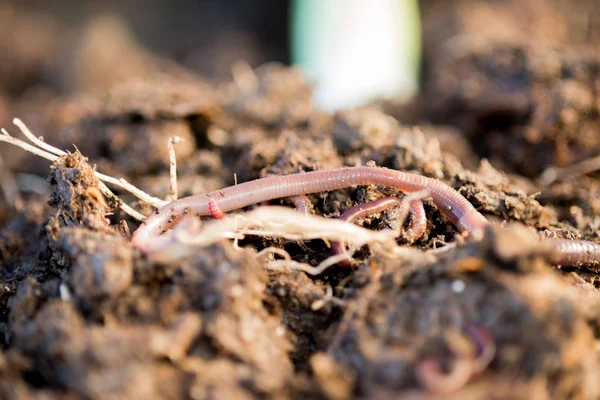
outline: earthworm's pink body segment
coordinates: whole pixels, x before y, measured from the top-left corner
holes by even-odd
[[[593,242],[578,240],[556,239],[546,239],[553,246],[555,251],[550,261],[555,264],[558,265],[574,267],[584,266],[596,266],[600,265],[600,245]]]
[[[209,210],[211,217],[215,218],[216,219],[221,219],[225,218],[225,214],[219,206],[214,199],[210,199],[209,202]]]
[[[349,209],[340,215],[339,219],[348,222],[352,222],[359,218],[378,213],[394,206],[402,203],[402,199],[394,197],[385,197],[370,202],[357,205]],[[410,236],[412,241],[419,239],[425,232],[427,222],[425,212],[422,201],[418,199],[410,201],[410,210],[412,217],[407,232],[408,236]],[[331,246],[332,255],[338,255],[343,253],[344,244],[338,241],[334,241]],[[339,264],[347,267],[351,266],[349,258],[339,263]]]
[[[465,329],[467,334],[469,334],[476,345],[478,349],[478,354],[474,361],[473,369],[473,373],[476,374],[482,373],[489,365],[496,355],[496,345],[494,337],[487,331],[477,326],[471,325]]]
[[[293,204],[297,211],[301,213],[301,214],[308,215],[310,214],[310,209],[311,203],[307,196],[303,195],[299,195],[297,196],[292,196],[285,199],[287,201],[292,204]]]
[[[402,203],[402,199],[393,197],[385,197],[374,201],[357,205],[349,209],[340,215],[339,219],[348,222],[352,222],[359,218],[378,213],[383,211],[394,206]]]
[[[200,216],[210,216],[209,201],[212,197],[223,212],[239,209],[250,205],[274,199],[335,190],[358,185],[377,185],[393,187],[406,192],[427,190],[434,201],[451,222],[461,231],[480,232],[490,223],[462,196],[455,190],[440,181],[422,176],[384,168],[372,167],[351,167],[332,170],[316,171],[283,176],[273,176],[236,185],[211,193],[186,197],[161,207],[156,213],[147,218],[145,222],[133,235],[132,243],[143,249],[150,239],[177,224],[185,214],[191,213]]]
[[[417,378],[423,387],[428,391],[433,393],[446,394],[452,393],[457,391],[465,386],[473,375],[473,360],[457,358],[448,372],[444,371],[441,366],[438,359],[429,358],[419,362],[416,369],[416,374]]]
[[[340,215],[339,219],[348,222],[352,222],[359,218],[378,213],[401,203],[401,199],[393,197],[386,197],[370,202],[357,205],[352,207]],[[336,241],[331,244],[331,251],[333,255],[338,255],[343,253],[344,243]],[[347,267],[351,267],[350,259],[348,258],[338,263],[341,265]]]
[[[427,219],[422,200],[413,200],[410,204],[410,211],[413,217],[409,223],[407,232],[410,237],[410,240],[413,242],[417,240],[422,237],[425,232],[427,225]]]
[[[478,354],[474,359],[460,357],[455,359],[451,370],[447,372],[442,371],[440,360],[433,358],[427,358],[419,362],[416,369],[416,375],[421,384],[430,392],[439,393],[452,393],[462,388],[472,377],[483,372],[488,366],[493,359],[496,353],[496,345],[495,340],[491,334],[481,328],[474,326],[470,326],[466,330],[478,348]]]

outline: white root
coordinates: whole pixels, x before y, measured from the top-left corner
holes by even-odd
[[[0,189],[7,203],[13,206],[16,204],[19,198],[19,189],[14,175],[9,171],[5,168],[3,159],[0,155]]]
[[[19,118],[14,118],[13,122],[30,141],[39,148],[57,156],[62,156],[67,154],[66,152],[48,144],[44,142],[42,137],[39,138],[35,136]]]
[[[177,171],[177,165],[176,156],[175,152],[174,145],[179,143],[184,140],[178,136],[174,136],[169,138],[167,146],[168,148],[169,158],[170,186],[170,201],[176,201],[178,198]]]
[[[238,234],[248,234],[264,236],[275,236],[290,240],[309,240],[318,239],[334,241],[342,240],[346,242],[360,246],[367,244],[378,246],[392,251],[398,247],[395,241],[395,232],[391,230],[379,231],[372,231],[340,220],[311,215],[302,215],[292,209],[284,207],[271,206],[269,207],[260,207],[250,212],[221,220],[208,222],[206,229],[201,230],[198,234],[191,236],[179,235],[179,239],[184,243],[203,247],[210,245],[222,239],[233,239]]]
[[[316,266],[312,266],[308,264],[299,262],[292,260],[290,255],[284,249],[273,247],[269,247],[262,250],[255,255],[259,257],[270,254],[282,256],[284,260],[273,260],[266,263],[266,268],[272,270],[284,270],[288,269],[295,270],[299,270],[313,276],[320,275],[332,266],[346,259],[342,254],[329,257]],[[351,250],[356,251],[359,246],[354,246]]]
[[[12,136],[4,129],[1,130],[0,141],[19,147],[26,151],[53,162],[68,153],[44,142],[41,138],[37,138],[20,119],[16,118],[12,121],[33,144],[33,145]],[[100,191],[106,196],[110,198],[117,199],[120,208],[127,214],[140,221],[145,219],[145,216],[138,212],[118,198],[103,182],[109,183],[128,191],[141,200],[157,208],[163,205],[167,204],[167,202],[152,196],[125,181],[114,178],[96,171],[93,174],[100,180],[99,187]]]
[[[248,93],[254,91],[258,88],[259,84],[258,79],[255,73],[252,68],[247,61],[243,60],[237,60],[232,64],[231,68],[231,72],[234,82],[238,89],[242,93]]]
[[[254,235],[268,237],[278,237],[296,241],[320,239],[326,241],[343,241],[351,245],[350,251],[354,251],[364,245],[369,245],[375,253],[391,257],[403,256],[408,257],[423,256],[423,253],[415,249],[397,246],[395,230],[372,231],[340,220],[311,215],[303,215],[290,208],[275,206],[264,206],[249,212],[220,220],[207,221],[201,228],[201,223],[193,216],[186,217],[172,230],[156,238],[156,242],[149,251],[156,261],[174,261],[192,254],[199,247],[207,247],[223,240],[240,239],[242,235]],[[293,269],[300,270],[312,275],[319,275],[333,265],[345,259],[345,255],[338,255],[327,258],[316,267],[292,260],[283,249],[275,250],[271,248],[262,251],[258,256],[263,256],[268,253],[279,255],[284,258],[267,262],[268,269]]]

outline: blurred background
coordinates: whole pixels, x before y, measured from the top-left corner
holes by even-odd
[[[308,83],[317,85],[308,104],[331,110],[361,105],[381,99],[396,100],[391,103],[379,103],[385,110],[406,124],[436,123],[454,127],[470,141],[479,156],[488,157],[496,166],[535,177],[549,165],[564,166],[597,152],[599,142],[592,132],[597,126],[595,98],[597,46],[600,41],[600,8],[595,0],[381,0],[374,8],[371,1],[263,0],[181,0],[177,1],[145,0],[97,1],[69,0],[5,0],[0,3],[0,126],[7,126],[15,115],[22,117],[44,136],[59,135],[68,146],[70,139],[61,128],[81,118],[82,111],[73,112],[74,107],[48,108],[58,100],[84,93],[109,93],[121,84],[141,79],[156,83],[158,75],[174,77],[177,82],[201,80],[211,86],[234,79],[238,85],[253,86],[252,75],[244,73],[265,63],[297,64],[303,69]],[[498,155],[515,148],[519,149],[508,159]],[[571,132],[557,141],[557,128]],[[80,108],[83,99],[70,103]],[[55,121],[48,121],[48,113],[52,113]],[[581,130],[591,133],[576,137]],[[573,109],[569,117],[565,105]],[[241,59],[247,64],[234,64]]]
[[[242,60],[255,67],[266,62],[299,63],[311,80],[326,88],[327,93],[317,92],[317,101],[329,109],[359,105],[377,97],[410,97],[416,90],[416,70],[418,66],[420,34],[417,0],[379,0],[377,8],[361,0],[333,0],[325,3],[313,0],[287,1],[269,0],[247,1],[182,0],[177,2],[128,0],[124,1],[8,1],[2,7],[5,49],[5,62],[11,64],[11,54],[20,56],[30,69],[35,69],[35,61],[46,64],[39,78],[49,83],[51,75],[60,76],[59,81],[50,82],[58,89],[69,91],[82,88],[81,81],[90,77],[78,75],[73,67],[87,68],[80,64],[111,63],[115,70],[130,62],[123,57],[133,56],[134,42],[153,53],[171,60],[188,69],[214,81],[229,79],[232,62]],[[9,93],[18,93],[28,84],[15,81]],[[357,96],[359,91],[365,93],[354,101],[337,102]],[[353,85],[347,85],[347,78],[356,78]],[[13,79],[7,72],[5,81]],[[379,76],[378,83],[371,82]]]
[[[124,0],[120,1],[66,0],[5,0],[0,3],[0,61],[0,89],[3,96],[16,96],[40,82],[56,90],[70,91],[83,78],[72,74],[73,50],[88,46],[96,48],[96,53],[89,52],[79,62],[97,63],[93,56],[102,52],[115,69],[122,68],[128,54],[118,51],[132,49],[120,42],[137,41],[141,47],[175,62],[210,79],[221,80],[231,78],[230,67],[235,60],[245,60],[253,67],[271,61],[290,63],[294,52],[290,45],[300,46],[302,41],[313,46],[329,34],[320,25],[331,24],[331,19],[323,21],[326,14],[343,14],[343,10],[371,4],[360,0],[322,2],[310,0],[232,0],[224,2],[216,0]],[[390,7],[386,3],[394,3],[397,9],[387,14],[399,14],[404,9],[408,15],[404,20],[394,21],[402,25],[396,34],[387,32],[388,41],[412,42],[415,47],[423,38],[425,61],[449,38],[459,34],[478,32],[482,36],[508,37],[518,32],[551,43],[596,43],[599,35],[595,20],[600,11],[596,0],[467,0],[423,0],[419,2],[420,12],[415,9],[416,0],[381,0],[376,7],[361,9],[358,18],[347,17],[338,35],[345,36],[356,48],[360,43],[351,35],[373,20],[377,26],[384,23],[375,10]],[[292,24],[307,26],[292,30],[297,39],[291,38]],[[320,34],[316,42],[307,36],[316,31]],[[385,41],[375,36],[370,47]],[[418,50],[412,50],[406,57],[419,57]],[[105,47],[111,42],[113,54]],[[360,54],[355,54],[356,60],[361,60]],[[332,54],[329,62],[336,61]],[[424,22],[421,27],[419,14]]]
[[[229,77],[230,64],[236,59],[247,59],[253,66],[269,61],[288,62],[288,1],[276,0],[231,0],[226,2],[215,0],[131,0],[117,1],[46,0],[6,1],[2,3],[4,23],[11,21],[15,23],[26,16],[31,17],[27,21],[32,24],[42,18],[46,24],[54,26],[57,41],[76,40],[95,18],[102,16],[111,16],[119,18],[134,37],[149,50],[168,57],[207,77],[221,79]],[[6,42],[8,37],[4,35],[2,40]],[[12,18],[6,14],[14,12]],[[116,69],[118,60],[114,60]]]
[[[230,78],[230,66],[236,60],[244,59],[253,67],[272,61],[287,63],[292,61],[291,26],[301,12],[312,29],[294,30],[295,36],[319,29],[322,22],[315,15],[333,14],[365,2],[360,0],[326,2],[339,4],[329,9],[321,2],[310,0],[231,0],[226,2],[215,0],[107,0],[102,2],[90,0],[4,0],[0,4],[1,31],[0,44],[2,65],[0,71],[1,87],[6,94],[13,96],[40,82],[62,89],[73,87],[64,70],[67,53],[86,40],[98,40],[87,44],[100,46],[102,41],[110,42],[136,40],[145,49],[174,61],[210,79],[221,80]],[[600,13],[597,0],[441,0],[419,0],[420,14],[412,9],[417,2],[410,0],[391,0],[400,9],[410,9],[410,17],[418,20],[420,15],[425,22],[423,32],[419,23],[402,32],[402,36],[414,35],[417,42],[423,37],[426,58],[447,39],[458,34],[478,31],[483,36],[507,37],[519,31],[550,43],[594,43],[600,35],[595,20]],[[377,13],[363,8],[359,19],[346,21],[344,34],[351,40],[352,33],[378,17]],[[115,69],[119,68],[127,54],[111,60]],[[114,18],[112,26],[101,26],[100,18]],[[64,75],[62,83],[52,79],[56,74]],[[381,0],[379,7],[390,0]],[[391,42],[395,35],[387,35]]]

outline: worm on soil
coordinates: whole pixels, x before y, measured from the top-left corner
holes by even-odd
[[[307,213],[307,201],[300,197],[307,194],[335,190],[358,185],[376,185],[392,187],[408,193],[426,190],[440,210],[461,232],[468,232],[479,238],[490,223],[470,202],[451,187],[437,180],[423,176],[379,167],[350,167],[332,170],[307,172],[283,176],[274,176],[243,183],[210,193],[183,198],[160,207],[153,215],[149,216],[133,234],[132,244],[143,250],[151,247],[156,248],[157,243],[153,243],[159,235],[173,227],[187,214],[192,213],[197,216],[213,216],[263,202],[280,198],[287,198],[302,212]],[[600,264],[600,245],[585,241],[574,241],[563,239],[550,239],[548,243],[553,246],[554,250],[550,261],[561,266],[569,266],[596,265]],[[420,222],[415,226],[416,232],[423,226],[422,219],[423,213],[415,209]]]
[[[462,357],[458,357],[453,360],[451,367],[447,372],[444,372],[441,366],[441,361],[432,357],[426,358],[417,363],[416,374],[417,379],[426,390],[435,393],[445,394],[455,392],[463,387],[475,376],[483,372],[490,364],[496,354],[496,343],[493,337],[484,329],[474,325],[470,325],[465,328],[465,332],[475,344],[477,348],[477,353],[474,358]]]
[[[419,362],[417,366],[416,373],[417,378],[420,383],[427,391],[442,394],[446,394],[455,392],[465,386],[465,385],[473,375],[473,360],[465,358],[458,358],[454,360],[452,366],[448,372],[443,371],[439,361],[433,358],[428,358]]]
[[[285,199],[284,200],[290,203],[295,207],[297,211],[305,215],[310,215],[311,203],[306,195],[297,195],[295,196],[291,196]]]
[[[549,260],[552,264],[569,267],[594,266],[600,265],[600,245],[593,242],[581,240],[555,239],[546,239],[545,241],[552,250]]]
[[[183,198],[161,207],[144,221],[143,225],[134,232],[131,243],[142,249],[157,236],[177,224],[184,215],[184,210],[188,210],[196,216],[211,216],[209,202],[212,197],[223,212],[239,209],[254,204],[279,198],[283,198],[340,189],[358,185],[378,185],[392,187],[409,193],[423,190],[427,190],[435,203],[443,214],[461,231],[465,231],[480,235],[489,224],[488,220],[473,207],[469,201],[452,188],[440,181],[419,175],[378,167],[349,167],[333,170],[315,171],[284,176],[274,176],[243,183],[210,193]]]
[[[396,205],[401,204],[404,200],[394,197],[385,197],[370,202],[356,205],[352,207],[340,215],[339,219],[350,223],[360,218],[381,212]],[[406,234],[414,241],[418,239],[424,234],[426,227],[426,215],[424,210],[422,201],[419,199],[410,201],[410,211],[413,217],[410,221]],[[344,248],[344,242],[336,241],[331,244],[332,255],[339,255],[345,253]],[[344,260],[338,264],[348,267],[351,266],[351,257],[349,256]]]

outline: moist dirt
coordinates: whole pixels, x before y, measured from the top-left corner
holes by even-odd
[[[238,71],[233,80],[215,84],[143,49],[122,25],[102,18],[84,29],[72,54],[60,48],[64,32],[50,20],[6,9],[0,15],[14,30],[29,26],[42,31],[47,44],[31,47],[27,57],[9,46],[2,51],[16,56],[2,66],[14,79],[0,83],[0,119],[8,129],[7,115],[21,117],[36,135],[70,153],[51,164],[3,143],[0,212],[0,392],[2,398],[290,399],[405,398],[570,398],[591,399],[600,397],[598,339],[600,335],[600,281],[597,269],[556,267],[544,262],[547,251],[534,236],[600,241],[600,177],[577,165],[600,152],[600,61],[598,29],[582,33],[572,15],[541,1],[457,2],[450,12],[444,1],[423,1],[425,57],[422,95],[409,105],[383,104],[331,114],[311,109],[311,88],[298,71],[276,64]],[[130,245],[129,237],[140,224],[117,209],[118,203],[102,196],[94,170],[123,178],[161,199],[169,193],[168,138],[177,134],[184,140],[176,146],[180,196],[203,193],[261,177],[368,164],[421,174],[452,185],[493,223],[481,241],[473,242],[459,233],[430,200],[423,201],[428,220],[425,234],[414,242],[400,236],[398,243],[408,249],[395,258],[360,248],[351,268],[335,265],[316,277],[293,269],[266,269],[268,258],[255,255],[270,245],[286,250],[293,260],[315,266],[330,256],[329,243],[319,240],[301,242],[248,236],[237,244],[225,240],[173,262],[157,261]],[[363,186],[309,195],[312,213],[334,219],[354,205],[401,193],[383,187]],[[397,207],[354,221],[368,229],[397,228],[405,224]],[[101,63],[100,53],[127,54],[118,68]],[[122,199],[148,215],[153,210],[126,193],[115,189]],[[528,17],[529,26],[513,21],[514,12]],[[120,38],[113,49],[102,37]],[[37,97],[24,89],[37,86]],[[510,33],[499,38],[498,28]]]

